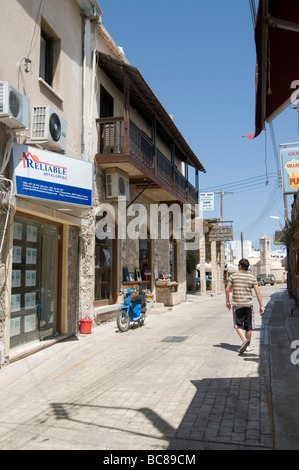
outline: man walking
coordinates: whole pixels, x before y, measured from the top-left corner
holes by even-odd
[[[256,277],[252,274],[248,272],[249,266],[249,261],[243,258],[239,262],[238,266],[239,272],[231,274],[226,289],[226,307],[229,311],[231,309],[230,298],[230,293],[232,290],[232,305],[234,326],[242,342],[239,352],[241,355],[249,346],[251,341],[252,331],[254,328],[254,319],[252,293],[252,289],[254,289],[260,308],[260,315],[263,315],[264,311],[262,304],[262,299]]]

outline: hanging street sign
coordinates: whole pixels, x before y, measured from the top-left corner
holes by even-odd
[[[200,196],[200,210],[205,211],[214,211],[214,194],[213,192],[210,192],[206,193],[201,193]]]
[[[281,159],[283,179],[283,192],[285,195],[297,193],[299,189],[299,147],[295,148],[291,148],[281,149]]]

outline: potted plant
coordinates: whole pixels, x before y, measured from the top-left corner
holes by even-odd
[[[198,259],[191,253],[189,253],[186,262],[186,268],[188,273],[191,274],[194,270],[195,272],[198,263]]]

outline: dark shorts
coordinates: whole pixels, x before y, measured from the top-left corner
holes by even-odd
[[[246,331],[252,331],[254,328],[254,315],[253,308],[252,306],[244,307],[239,307],[239,308],[234,306],[233,309],[233,317],[234,325],[235,329],[242,329]]]

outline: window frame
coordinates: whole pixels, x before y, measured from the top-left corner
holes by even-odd
[[[44,83],[51,89],[56,89],[59,93],[59,73],[60,67],[59,67],[61,52],[61,40],[52,28],[47,24],[42,17],[40,29],[40,58],[39,79]]]
[[[53,42],[47,33],[41,28],[41,39],[40,62],[40,70],[39,75],[51,88],[53,85],[54,72],[53,67],[53,53],[54,55],[53,46]],[[44,48],[43,46],[44,43]]]

